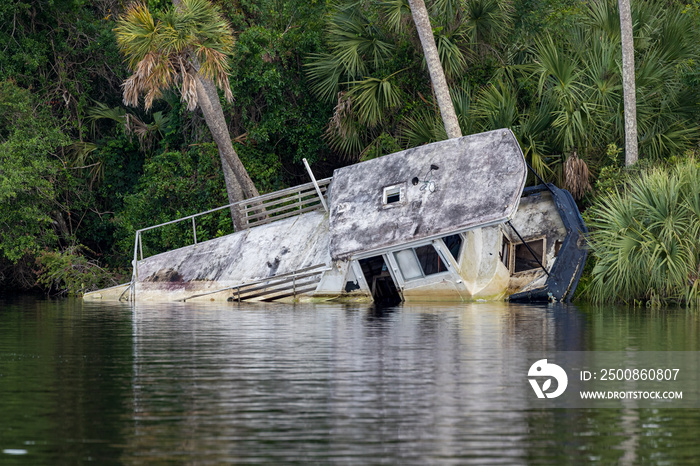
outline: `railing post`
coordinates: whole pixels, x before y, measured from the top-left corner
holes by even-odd
[[[328,208],[322,193],[318,184],[314,176],[306,159],[304,157],[303,162],[310,176],[317,193],[323,206],[325,211],[328,212]]]
[[[135,301],[136,295],[136,285],[138,278],[138,246],[140,242],[140,231],[137,231],[135,237],[134,253],[132,267],[132,279],[130,297],[132,301]]]
[[[139,238],[138,242],[139,244],[139,248],[141,260],[143,260],[143,255],[142,240],[142,236],[139,232],[138,238]]]
[[[192,220],[193,231],[194,241],[195,246],[197,243],[196,226],[195,222],[195,218],[193,215]]]

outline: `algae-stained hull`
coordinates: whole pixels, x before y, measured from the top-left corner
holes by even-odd
[[[121,288],[120,298],[147,301],[227,300],[232,301],[312,300],[373,301],[380,304],[417,301],[453,301],[507,299],[564,299],[572,294],[586,258],[581,239],[586,229],[569,194],[552,186],[523,191],[528,168],[514,134],[508,130],[498,130],[418,147],[336,170],[327,191],[328,211],[305,207],[299,193],[299,213],[285,214],[276,222],[274,216],[266,224],[201,243],[135,261],[134,276],[127,289]],[[85,299],[109,299],[117,293],[103,291],[85,295]],[[246,203],[264,206],[271,194]]]

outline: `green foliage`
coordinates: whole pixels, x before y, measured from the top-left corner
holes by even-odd
[[[324,129],[332,110],[329,105],[315,99],[308,91],[309,85],[303,72],[302,56],[320,49],[320,24],[315,30],[313,20],[308,24],[302,24],[304,17],[288,11],[280,28],[252,25],[240,34],[234,49],[231,81],[235,103],[224,108],[225,112],[231,115],[230,119],[235,125],[234,134],[246,134],[247,146],[254,146],[257,151],[264,154],[277,154],[278,159],[287,166],[300,165],[303,157],[313,163],[325,156],[329,150],[322,139]],[[274,20],[277,25],[282,18]]]
[[[152,113],[121,110],[121,84],[127,75],[113,31],[117,19],[132,2],[70,0],[34,1],[0,2],[0,175],[0,276],[28,288],[35,284],[36,255],[41,255],[44,278],[40,286],[77,293],[85,279],[58,276],[61,263],[97,275],[95,257],[115,268],[127,266],[133,251],[133,230],[228,203],[218,162],[204,119],[196,112],[187,112],[176,93],[164,90]],[[674,160],[697,144],[700,78],[698,63],[698,1],[686,5],[650,0],[634,3],[640,161],[635,170],[622,169],[624,136],[617,1],[586,3],[573,0],[437,0],[428,3],[433,30],[463,135],[508,126],[514,131],[529,163],[548,180],[565,181],[564,161],[575,152],[597,178],[595,192],[584,197],[584,203],[630,190],[648,168]],[[216,5],[237,36],[213,63],[230,72],[230,92],[236,101],[222,105],[237,152],[261,193],[307,180],[300,159],[309,158],[320,177],[343,164],[446,138],[406,0],[373,2],[302,0],[216,0]],[[147,254],[191,242],[191,224],[143,236]],[[231,231],[229,216],[225,212],[198,220],[198,241]],[[170,0],[147,0],[146,4],[161,28],[178,21]],[[186,39],[173,28],[163,33],[164,48],[179,49]],[[664,290],[653,290],[643,299],[662,299]],[[215,28],[198,37],[200,46],[217,32]],[[592,209],[586,216],[595,223]]]
[[[597,200],[588,215],[592,229],[590,236],[590,244],[596,260],[589,289],[590,298],[596,302],[620,302],[632,303],[639,300],[654,304],[671,301],[696,304],[700,298],[700,187],[700,166],[692,157],[669,169],[657,168],[642,174],[641,178],[631,182],[628,189],[612,193]]]
[[[60,148],[68,142],[62,131],[53,124],[45,109],[37,105],[29,92],[18,87],[13,82],[0,81],[0,258],[14,263],[26,255],[32,255],[45,246],[54,246],[58,238],[53,226],[56,216],[53,211],[58,209],[57,179],[61,176],[63,168],[57,157]]]
[[[426,75],[421,85],[427,93],[430,89],[426,74],[422,71],[422,56],[417,55],[405,32],[410,17],[405,2],[383,2],[376,5],[368,5],[349,1],[335,3],[326,18],[325,39],[328,45],[328,52],[307,54],[306,72],[313,91],[321,101],[336,102],[336,108],[325,136],[332,148],[345,160],[357,160],[380,147],[375,141],[383,134],[389,134],[392,138],[397,139],[402,106],[415,94],[415,89],[408,90],[407,83],[414,81],[410,76],[414,73]],[[441,42],[444,55],[454,48],[446,35]],[[455,68],[465,69],[463,57],[455,63]],[[378,18],[388,18],[386,23]]]
[[[76,246],[68,248],[62,251],[41,251],[36,260],[38,267],[38,273],[37,283],[45,288],[49,294],[60,296],[64,295],[71,296],[80,296],[87,292],[119,284],[115,276],[110,272],[98,265],[96,261],[88,259],[85,254],[85,248]]]
[[[560,165],[575,153],[593,173],[606,164],[605,154],[608,143],[624,147],[624,128],[620,58],[619,17],[615,1],[596,2],[588,7],[569,0],[494,2],[487,0],[452,1],[442,0],[431,3],[431,20],[440,57],[453,93],[453,102],[467,102],[458,113],[464,134],[509,126],[516,134],[529,161],[544,177],[568,184],[573,183]],[[329,122],[326,139],[343,160],[357,160],[380,134],[386,133],[408,146],[442,139],[441,131],[422,57],[405,1],[397,0],[375,5],[351,1],[335,3],[326,19],[327,52],[310,54],[306,72],[319,99],[336,102],[335,113]],[[642,157],[659,160],[684,153],[700,136],[696,72],[698,27],[679,6],[651,0],[634,5],[637,78],[638,114],[640,152]],[[538,33],[524,29],[526,24],[535,25]],[[530,13],[523,9],[526,4],[538,7]],[[578,180],[586,186],[589,180]]]
[[[241,144],[236,144],[235,148],[248,172],[255,184],[261,194],[278,190],[286,187],[282,176],[283,168],[280,158],[274,153],[269,152],[265,154],[259,147],[249,146],[245,146]]]
[[[110,19],[115,3],[110,0],[97,0],[93,2],[66,0],[39,2],[19,0],[0,4],[0,80],[13,79],[25,88],[31,88],[33,92],[60,122],[64,129],[77,139],[83,135],[82,114],[93,98],[100,101],[113,101],[118,97],[120,80],[115,74],[121,73],[122,67]]]
[[[116,252],[121,258],[133,256],[134,234],[136,230],[228,204],[223,176],[220,172],[220,163],[218,151],[213,144],[203,144],[181,152],[170,151],[151,156],[144,164],[144,172],[132,194],[124,195],[124,208],[114,216],[114,222],[118,230],[115,232]],[[192,244],[194,240],[190,221],[144,233],[143,238],[143,255],[150,255],[170,249]],[[197,219],[197,241],[204,241],[233,231],[230,212],[224,210]]]

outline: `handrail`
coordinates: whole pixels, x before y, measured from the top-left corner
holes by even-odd
[[[238,295],[240,301],[241,288],[249,288],[243,292],[245,293],[265,288],[265,287],[251,289],[250,287],[264,283],[276,282],[268,286],[278,286],[293,281],[297,278],[304,278],[317,275],[333,269],[325,264],[317,264],[317,265],[306,267],[295,271],[268,277],[215,290],[189,296],[178,301],[186,302],[186,300],[218,293],[229,290],[238,289]],[[275,293],[279,291],[278,289],[272,289],[269,293]]]
[[[142,232],[168,225],[178,223],[182,221],[195,218],[204,215],[235,206],[246,204],[252,204],[277,197],[272,195],[278,195],[296,192],[306,188],[313,188],[315,184],[311,183],[295,186],[297,187],[288,188],[272,193],[251,198],[245,200],[232,203],[219,207],[202,212],[159,224],[143,228],[137,230],[137,232]],[[327,178],[319,181],[319,185],[328,185],[333,178]]]
[[[325,206],[325,201],[322,196],[318,205],[303,207],[301,199],[309,196],[307,192],[316,194],[320,192],[319,186],[327,189],[333,177],[320,180],[316,183],[312,182],[235,202],[219,207],[159,224],[150,226],[136,230],[135,238],[132,279],[132,285],[130,291],[130,300],[135,300],[136,289],[135,284],[138,280],[138,254],[143,258],[142,232],[148,231],[189,220],[192,222],[194,244],[197,244],[196,224],[195,218],[235,206],[242,206],[245,214],[246,228],[261,225],[292,216],[295,210],[299,215]],[[273,216],[262,216],[269,208],[277,204],[273,201],[284,205],[279,208],[269,209],[274,212],[267,212]],[[298,202],[287,204],[294,201],[289,195],[297,195]],[[253,206],[258,208],[249,209],[245,206]],[[308,204],[308,200],[304,200],[303,204]],[[261,206],[264,201],[265,205]]]

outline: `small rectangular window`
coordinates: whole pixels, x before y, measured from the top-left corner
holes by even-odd
[[[510,271],[510,258],[511,244],[506,237],[502,236],[502,245],[500,254],[500,258],[505,267]]]
[[[383,190],[383,204],[386,206],[391,206],[400,204],[404,204],[405,188],[403,183],[386,187]]]
[[[416,255],[423,271],[426,276],[446,271],[447,269],[435,248],[431,245],[427,245],[421,247],[415,248]]]

